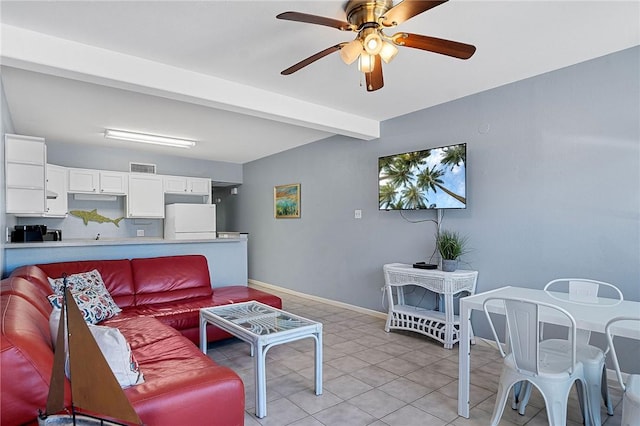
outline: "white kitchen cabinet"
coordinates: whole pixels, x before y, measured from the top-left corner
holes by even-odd
[[[203,178],[179,176],[163,176],[164,182],[164,193],[175,194],[200,195],[209,195],[211,191],[211,180],[207,178]]]
[[[203,203],[207,204],[211,204],[211,179],[207,178],[190,177],[182,176],[163,176],[165,194],[169,194],[195,196],[203,196]]]
[[[68,173],[67,168],[51,164],[47,164],[46,169],[46,209],[45,216],[50,217],[65,217],[68,212],[68,199],[67,195],[68,187]]]
[[[164,185],[162,176],[157,175],[130,173],[128,181],[129,189],[126,203],[127,207],[126,216],[129,218],[164,218]]]
[[[124,172],[104,171],[100,171],[100,181],[99,192],[104,194],[127,195],[128,183],[128,178],[129,174]]]
[[[69,192],[74,193],[104,194],[113,195],[127,195],[128,179],[128,173],[122,172],[96,170],[92,169],[85,169],[71,168],[69,171]]]
[[[211,180],[207,178],[188,178],[189,192],[193,195],[199,195],[210,196],[211,192]]]
[[[45,213],[45,179],[46,147],[44,138],[31,137],[11,134],[5,134],[5,165],[6,213],[12,214],[41,215]]]
[[[188,184],[188,178],[183,176],[163,176],[164,184],[164,192],[172,194],[184,194],[188,193],[189,189]]]
[[[68,180],[69,188],[69,192],[76,193],[98,193],[99,185],[99,170],[70,168],[68,171],[69,182]]]

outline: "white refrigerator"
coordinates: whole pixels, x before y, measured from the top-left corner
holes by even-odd
[[[164,236],[165,239],[179,240],[187,240],[192,239],[197,240],[212,239],[216,238],[216,204],[198,204],[177,203],[165,205]]]

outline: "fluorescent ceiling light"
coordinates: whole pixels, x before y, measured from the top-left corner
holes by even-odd
[[[105,138],[121,140],[167,146],[185,148],[190,148],[195,146],[196,142],[191,140],[180,139],[169,137],[153,135],[119,130],[105,129]]]

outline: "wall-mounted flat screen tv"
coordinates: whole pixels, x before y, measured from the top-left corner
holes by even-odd
[[[379,193],[379,210],[447,209],[459,209],[466,208],[466,143],[452,145],[380,157],[378,161]]]

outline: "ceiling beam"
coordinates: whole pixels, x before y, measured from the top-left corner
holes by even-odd
[[[380,123],[375,120],[337,110],[291,97],[153,61],[39,33],[17,27],[0,24],[1,35],[0,64],[81,81],[158,96],[319,130],[365,140],[377,139],[380,134]]]

